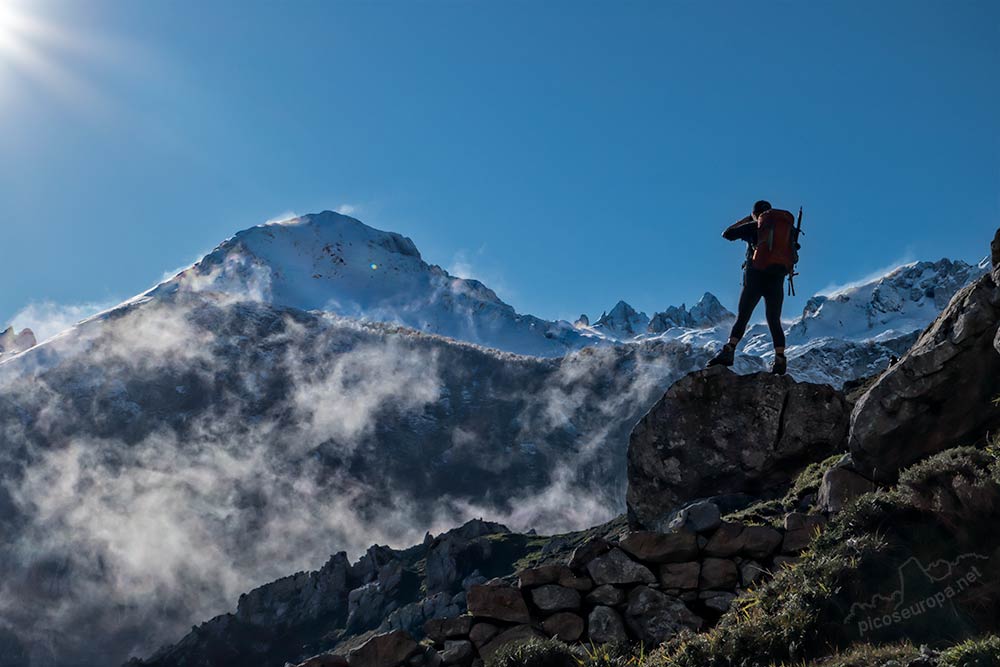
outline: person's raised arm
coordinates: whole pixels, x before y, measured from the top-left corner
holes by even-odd
[[[728,227],[721,235],[726,239],[731,241],[742,240],[753,243],[756,239],[757,229],[757,223],[753,220],[752,216],[747,216]]]

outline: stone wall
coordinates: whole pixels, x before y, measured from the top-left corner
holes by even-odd
[[[569,643],[640,641],[650,645],[659,644],[683,629],[704,630],[711,628],[742,591],[770,577],[772,572],[794,560],[826,522],[822,515],[790,513],[780,528],[722,521],[716,507],[708,502],[691,505],[677,516],[676,528],[667,532],[633,531],[616,540],[593,539],[579,546],[565,561],[519,571],[517,586],[500,580],[472,586],[467,593],[468,612],[457,617],[429,620],[423,628],[427,638],[421,643],[402,630],[377,635],[345,656],[321,655],[302,663],[301,667],[343,666],[358,667],[393,667],[404,664],[414,667],[449,665],[468,667],[482,664],[504,644],[538,638],[556,638]]]

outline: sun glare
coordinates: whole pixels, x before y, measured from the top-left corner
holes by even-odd
[[[32,5],[9,0],[0,0],[0,102],[18,98],[23,91],[14,89],[16,83],[38,84],[49,93],[67,99],[75,108],[92,107],[96,97],[94,90],[80,75],[80,65],[95,54],[95,50],[84,36],[63,29],[56,23],[41,17]]]

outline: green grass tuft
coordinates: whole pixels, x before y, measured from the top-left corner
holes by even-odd
[[[500,647],[486,662],[486,667],[579,667],[579,661],[573,654],[567,645],[559,641],[551,640],[529,640],[525,642],[512,643]]]
[[[799,510],[802,499],[809,494],[818,492],[823,476],[843,455],[837,454],[817,463],[810,464],[798,475],[782,498],[760,501],[744,509],[725,516],[726,521],[737,521],[750,525],[769,525],[779,528],[786,513]]]
[[[969,640],[943,651],[940,657],[940,667],[1000,667],[1000,637],[992,635],[982,638]]]

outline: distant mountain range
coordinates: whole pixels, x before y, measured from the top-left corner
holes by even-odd
[[[675,340],[713,352],[726,338],[734,315],[708,292],[691,308],[672,306],[649,317],[622,300],[592,323],[584,314],[574,323],[546,320],[518,313],[480,281],[453,277],[440,267],[426,263],[411,240],[395,233],[376,230],[349,216],[328,212],[258,226],[239,232],[193,266],[145,294],[148,299],[178,292],[215,292],[303,310],[319,310],[366,321],[392,323],[517,354],[555,358],[590,346],[634,344],[652,340]],[[836,385],[880,370],[911,343],[915,332],[924,329],[960,287],[982,274],[985,268],[945,259],[935,262],[917,262],[902,266],[877,279],[809,299],[801,315],[787,325],[790,372],[799,379]],[[770,338],[763,324],[750,329],[740,351],[752,357],[766,357],[771,349]],[[762,364],[750,358],[743,366],[754,370]]]

